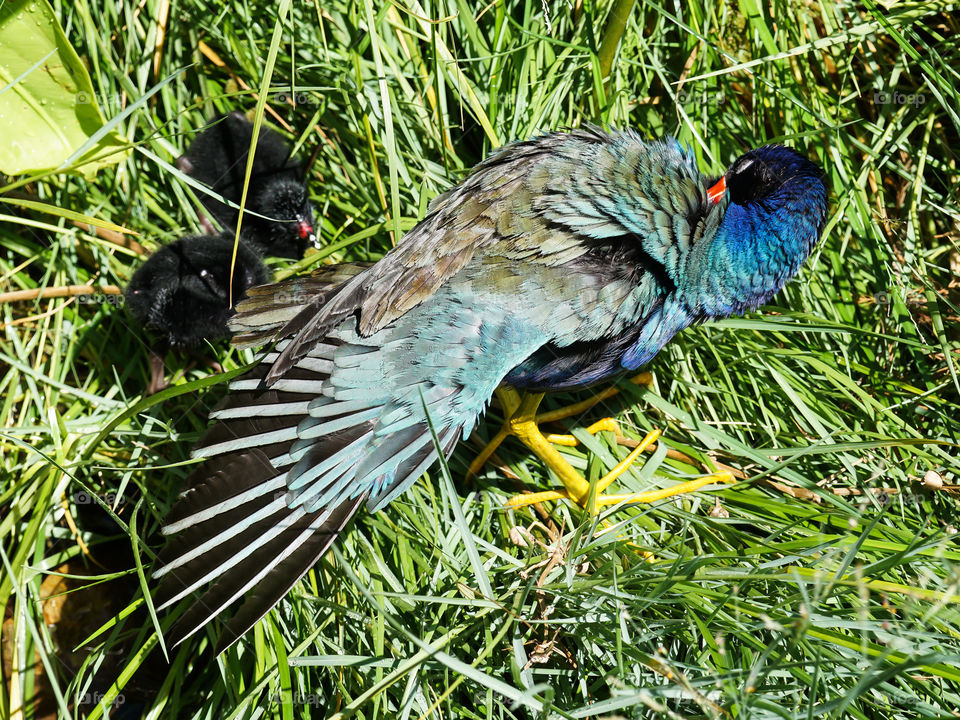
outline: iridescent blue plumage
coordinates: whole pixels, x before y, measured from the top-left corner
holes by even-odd
[[[497,387],[504,382],[529,390],[559,390],[590,385],[644,365],[679,331],[696,322],[743,312],[766,301],[798,270],[819,238],[826,212],[826,192],[818,169],[790,149],[772,145],[745,154],[719,179],[709,180],[675,139],[646,143],[634,132],[609,133],[590,128],[507,145],[482,162],[461,184],[433,201],[425,218],[375,266],[347,266],[253,291],[232,324],[244,345],[278,341],[252,373],[232,383],[232,393],[212,417],[218,420],[196,451],[208,459],[171,515],[165,532],[174,536],[162,554],[160,605],[200,594],[172,633],[183,640],[244,595],[246,600],[221,634],[221,648],[233,641],[270,608],[327,548],[362,502],[375,511],[408,488],[437,457],[431,424],[445,453],[472,430]]]

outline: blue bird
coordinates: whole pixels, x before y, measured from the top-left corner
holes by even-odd
[[[205,461],[170,514],[163,532],[171,536],[160,557],[157,603],[162,609],[189,597],[193,602],[172,627],[169,638],[179,643],[239,602],[220,633],[218,652],[240,638],[320,558],[362,504],[375,513],[404,491],[438,458],[430,423],[445,454],[470,433],[496,391],[510,414],[505,433],[518,436],[558,475],[569,498],[584,504],[589,488],[536,427],[536,408],[545,392],[581,388],[642,368],[678,332],[694,323],[741,313],[767,302],[799,269],[821,236],[828,200],[820,169],[791,149],[770,144],[742,155],[720,179],[702,175],[691,153],[673,139],[646,143],[635,131],[608,132],[592,127],[510,144],[490,155],[462,183],[432,201],[425,218],[376,264],[341,266],[251,291],[231,323],[238,345],[273,344],[252,371],[231,383],[231,393],[210,416],[217,421],[194,450]]]

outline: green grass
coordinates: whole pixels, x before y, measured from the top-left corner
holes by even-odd
[[[590,122],[680,137],[709,169],[719,171],[746,148],[774,141],[794,145],[824,167],[832,196],[826,236],[802,274],[761,313],[685,331],[653,362],[654,390],[625,385],[622,393],[569,424],[585,441],[570,459],[596,478],[629,451],[610,437],[588,438],[578,428],[613,413],[632,439],[657,426],[665,431],[660,448],[619,481],[625,492],[669,484],[717,461],[743,472],[743,483],[602,517],[611,533],[571,506],[553,504],[548,518],[501,509],[517,485],[492,465],[471,485],[460,480],[478,440],[454,453],[447,478],[438,467],[384,511],[361,519],[247,640],[213,661],[200,637],[162,657],[142,594],[161,523],[187,473],[188,452],[224,388],[223,377],[193,368],[166,393],[144,400],[148,345],[115,303],[56,298],[0,304],[0,599],[6,608],[0,717],[84,716],[200,718],[308,717],[417,718],[606,717],[947,718],[960,704],[960,551],[956,544],[957,494],[920,483],[929,470],[956,484],[959,424],[960,183],[959,19],[949,3],[713,3],[706,5],[504,1],[490,3],[342,0],[291,3],[284,21],[271,2],[172,2],[156,73],[153,64],[162,2],[55,2],[68,37],[88,67],[107,120],[180,72],[115,127],[136,148],[122,164],[88,181],[70,174],[0,180],[1,211],[19,219],[0,223],[0,292],[84,284],[123,286],[144,257],[54,217],[4,204],[10,191],[131,228],[146,252],[198,228],[193,193],[168,165],[208,117],[231,108],[255,108],[257,94],[287,122],[304,158],[315,154],[309,180],[325,249],[294,265],[276,264],[279,276],[305,272],[320,262],[378,258],[422,215],[427,204],[500,143]],[[501,460],[530,489],[553,487],[545,469],[516,443],[506,444]],[[229,371],[253,357],[219,349]],[[477,433],[489,438],[502,420],[494,409]],[[90,497],[116,510],[116,526]],[[200,47],[211,48],[226,66],[217,67]],[[668,447],[699,461],[686,465]],[[627,23],[610,20],[614,4]]]

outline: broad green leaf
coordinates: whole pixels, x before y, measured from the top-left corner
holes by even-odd
[[[79,148],[104,126],[105,122],[94,93],[90,77],[77,54],[70,45],[52,9],[47,0],[10,0],[0,5],[0,138],[0,171],[9,175],[55,170]],[[115,132],[108,132],[69,168],[91,176],[101,167],[120,162],[126,153],[124,140]]]

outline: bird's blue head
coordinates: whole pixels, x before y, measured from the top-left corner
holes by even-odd
[[[715,316],[737,314],[763,303],[779,290],[788,279],[797,273],[819,239],[826,219],[827,195],[821,170],[814,164],[790,148],[778,145],[767,145],[741,155],[707,192],[708,204],[717,206],[723,217],[708,251],[699,258],[699,276],[709,288],[704,287],[704,310]]]
[[[817,166],[790,148],[779,145],[766,145],[741,155],[709,192],[711,200],[718,202],[724,189],[728,191],[730,203],[744,207],[755,205],[770,207],[778,205],[787,211],[815,215],[822,223],[825,218],[826,190],[823,181],[823,173]]]

